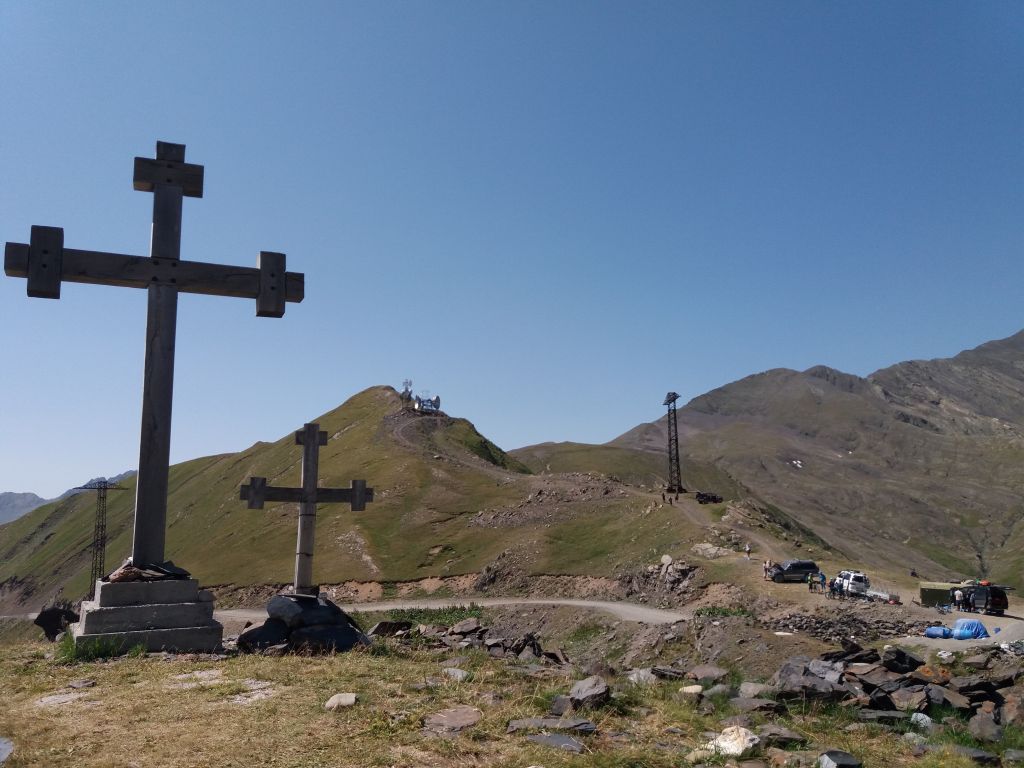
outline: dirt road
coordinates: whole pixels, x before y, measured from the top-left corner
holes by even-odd
[[[439,599],[395,600],[371,603],[345,604],[339,607],[348,612],[368,612],[415,608],[442,608],[472,604],[483,606],[550,605],[570,606],[606,612],[622,620],[654,625],[671,624],[691,617],[692,612],[662,610],[632,603],[555,598],[528,599],[524,598],[443,598]],[[262,622],[267,616],[265,609],[225,609],[214,612],[218,620]]]

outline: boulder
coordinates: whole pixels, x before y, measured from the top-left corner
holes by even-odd
[[[968,729],[972,736],[979,741],[991,743],[1001,741],[1003,736],[1003,728],[996,723],[993,715],[985,712],[980,712],[968,721]]]
[[[819,756],[817,764],[819,768],[862,768],[863,762],[846,751],[832,749],[825,752]]]
[[[908,676],[912,680],[919,683],[928,684],[944,685],[948,683],[950,679],[950,675],[949,670],[943,667],[933,667],[929,665],[925,665],[912,671]]]
[[[605,680],[597,674],[577,682],[572,686],[569,695],[573,708],[578,709],[585,707],[597,707],[602,705],[610,699],[610,690]]]
[[[316,624],[307,626],[302,626],[292,631],[288,639],[293,648],[314,652],[345,652],[358,645],[367,645],[371,642],[358,628],[350,624]]]
[[[1024,689],[1015,687],[1008,689],[1004,689],[1000,692],[1004,700],[1001,711],[1001,723],[1005,726],[1010,725],[1018,727],[1024,726]]]
[[[782,710],[781,704],[771,699],[753,698],[732,698],[729,702],[731,707],[739,712],[746,713],[758,712],[763,713],[776,713]]]
[[[411,622],[405,621],[382,621],[375,624],[366,634],[370,637],[388,637],[393,636],[401,632],[405,632],[411,630],[412,626]]]
[[[728,675],[728,671],[719,667],[708,664],[695,666],[687,673],[687,677],[697,681],[705,685],[716,683]]]
[[[911,715],[910,720],[911,724],[917,729],[930,732],[934,727],[934,722],[928,715],[921,712],[916,712]]]
[[[935,686],[929,686],[929,697],[931,697],[931,693],[936,687],[941,692],[943,703],[948,705],[961,712],[965,712],[971,710],[971,702],[967,697],[955,691],[948,688]]]
[[[558,695],[553,698],[549,709],[549,713],[559,717],[572,710],[572,701],[567,695]]]
[[[658,677],[648,668],[642,669],[634,669],[627,673],[627,678],[629,682],[635,685],[652,685],[658,683]]]
[[[754,751],[760,743],[759,737],[753,732],[746,728],[739,726],[728,726],[719,735],[705,744],[701,749],[719,755],[734,757],[740,757]]]
[[[270,647],[286,643],[289,635],[289,629],[285,622],[276,618],[269,618],[261,624],[253,626],[240,633],[237,643],[238,649],[245,652],[260,651]]]
[[[881,662],[886,669],[899,674],[906,674],[924,665],[924,660],[906,650],[896,647],[890,647],[885,649],[882,655]]]
[[[892,692],[889,696],[895,708],[899,710],[911,712],[921,712],[927,707],[928,699],[926,692],[923,688],[916,690],[908,688],[898,689]]]
[[[336,711],[340,709],[351,707],[355,705],[357,698],[356,694],[352,693],[339,693],[332,696],[325,704],[325,709],[329,711]]]
[[[454,624],[449,630],[449,634],[460,635],[464,636],[475,633],[480,630],[481,626],[479,619],[471,617]]]
[[[456,667],[444,667],[442,673],[450,679],[456,682],[465,682],[471,677],[471,673],[465,670],[460,669]]]
[[[784,747],[803,745],[807,740],[804,736],[796,732],[775,724],[765,724],[758,727],[756,732],[765,747]]]
[[[769,694],[774,693],[774,688],[769,685],[751,682],[744,682],[739,687],[738,696],[742,698],[764,698],[763,694]]]

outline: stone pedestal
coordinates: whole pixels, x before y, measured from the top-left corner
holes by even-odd
[[[213,619],[213,596],[205,590],[199,590],[196,579],[168,579],[164,580],[114,583],[98,581],[94,600],[81,603],[80,621],[70,627],[77,647],[96,642],[121,644],[123,651],[142,644],[147,651],[214,652],[221,644],[223,629],[221,624]]]

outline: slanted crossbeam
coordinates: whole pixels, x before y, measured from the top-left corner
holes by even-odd
[[[373,488],[367,488],[365,480],[353,480],[350,488],[334,489],[318,487],[318,472],[319,448],[327,443],[327,433],[320,430],[318,423],[307,423],[302,430],[295,432],[295,444],[303,446],[301,472],[302,488],[269,486],[265,477],[251,477],[249,483],[240,487],[240,499],[247,502],[248,509],[262,509],[266,502],[288,502],[300,504],[297,541],[294,586],[295,594],[317,594],[318,588],[313,584],[312,573],[316,509],[317,504],[334,503],[349,503],[353,511],[364,511],[368,502],[373,502]]]
[[[286,272],[285,254],[261,251],[255,268],[180,261],[182,197],[203,197],[204,166],[185,162],[185,145],[157,141],[156,158],[135,158],[133,184],[135,190],[153,193],[152,231],[149,257],[64,248],[64,230],[58,227],[32,226],[29,244],[7,242],[4,253],[4,270],[8,276],[26,278],[29,297],[59,299],[63,281],[147,289],[148,295],[143,400],[132,560],[139,568],[164,562],[177,304],[179,292],[255,299],[257,316],[282,318],[287,302],[301,302],[304,295],[304,275]]]

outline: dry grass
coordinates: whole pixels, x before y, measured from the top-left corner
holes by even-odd
[[[223,660],[139,658],[61,665],[44,656],[53,647],[33,642],[4,647],[0,668],[0,734],[16,743],[9,768],[24,766],[293,766],[302,768],[364,766],[585,766],[655,768],[680,765],[686,752],[702,743],[705,730],[720,730],[717,718],[730,714],[720,701],[717,716],[707,717],[673,697],[678,684],[665,683],[637,690],[617,680],[618,697],[610,706],[590,714],[600,734],[581,738],[588,750],[581,756],[529,743],[523,734],[505,734],[509,719],[544,715],[552,696],[568,691],[570,677],[538,679],[522,675],[510,665],[477,652],[461,652],[472,680],[417,691],[413,686],[429,677],[440,677],[441,662],[455,654],[380,644],[377,650],[332,656],[269,658],[244,655]],[[849,749],[871,765],[956,766],[955,758],[934,756],[915,761],[901,736],[872,728],[851,734],[841,730],[849,721],[838,709],[794,715],[783,722],[825,746]],[[478,707],[484,715],[478,724],[451,740],[431,736],[420,730],[423,716],[460,703]],[[71,691],[67,683],[84,677],[96,681],[95,687],[82,689],[83,697],[62,705],[39,706],[41,697]],[[322,705],[332,694],[344,691],[358,694],[357,706],[331,714]],[[252,681],[269,682],[273,695],[247,704],[234,703],[254,687]],[[191,688],[176,676],[211,670],[216,677]],[[501,694],[501,702],[488,702],[488,694]],[[682,734],[666,733],[668,727],[681,728]]]

